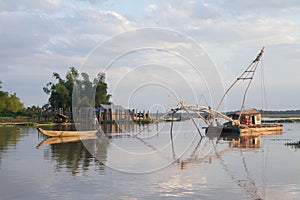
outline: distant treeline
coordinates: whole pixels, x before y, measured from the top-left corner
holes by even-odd
[[[277,111],[273,111],[259,110],[262,114],[263,115],[287,115],[285,116],[292,115],[300,115],[300,110],[293,110]],[[188,114],[182,111],[181,114],[183,116],[197,116],[197,114],[192,113]],[[223,112],[223,114],[228,115],[232,114],[236,112],[238,112],[238,110],[234,111]],[[159,113],[158,116],[160,117],[166,113]],[[151,115],[152,117],[156,115],[156,113],[151,113]]]
[[[265,111],[261,110],[262,115],[300,115],[300,110],[294,110],[278,111]]]
[[[110,100],[111,96],[107,91],[108,86],[105,81],[105,73],[98,73],[96,77],[92,80],[90,80],[89,75],[84,72],[80,73],[72,66],[66,74],[65,78],[62,78],[58,73],[54,72],[53,75],[56,81],[47,83],[43,90],[49,97],[48,102],[41,107],[39,106],[33,106],[25,108],[21,100],[16,94],[17,93],[11,94],[2,90],[2,83],[0,79],[0,114],[1,120],[6,120],[8,116],[10,120],[19,116],[25,116],[35,118],[48,118],[49,114],[54,115],[58,110],[59,112],[62,110],[70,112],[72,110],[72,106],[73,88],[76,87],[75,93],[77,91],[76,105],[83,106],[93,106],[93,102],[96,107],[102,104],[111,104]],[[89,97],[94,93],[94,99]]]
[[[283,116],[287,115],[285,116],[292,115],[300,115],[300,110],[293,110],[277,111],[262,110],[258,110],[262,113],[261,114],[266,116],[267,115],[285,115]],[[229,115],[234,113],[238,111],[228,111],[230,112],[226,112],[223,114]]]

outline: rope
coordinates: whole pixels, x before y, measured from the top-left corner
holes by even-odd
[[[195,126],[201,138],[205,136],[202,136],[201,132],[198,127],[196,123],[192,117],[191,117],[189,112],[184,106],[183,108],[188,114],[190,119],[191,119]]]
[[[243,99],[241,109],[240,115],[238,120],[239,122],[243,111],[245,102],[246,100],[246,96],[249,88],[251,84],[255,73],[258,65],[258,63],[255,63],[250,69],[251,73],[250,71],[246,76],[247,77],[249,78],[250,81],[249,81],[243,96]],[[250,72],[251,74],[252,73],[251,77],[248,77],[248,76]],[[245,72],[247,72],[246,70]]]
[[[167,111],[169,112],[165,112],[167,113],[165,114],[159,118],[157,119],[153,122],[148,125],[136,134],[133,136],[138,136],[139,135],[149,128],[149,127],[158,122],[163,118],[169,114],[170,113],[174,111]]]
[[[251,83],[255,72],[257,67],[257,65],[261,59],[262,56],[264,52],[264,47],[263,47],[260,52],[254,60],[247,66],[246,70],[244,70],[242,74],[234,81],[226,91],[222,97],[216,109],[217,110],[219,109],[221,105],[225,98],[225,97],[235,84],[240,80],[250,80],[249,82]],[[249,87],[249,83],[246,90],[244,97],[245,98],[247,91]],[[250,73],[252,73],[251,77],[249,77]],[[243,101],[244,102],[246,100],[243,100]],[[242,107],[243,109],[243,106]]]

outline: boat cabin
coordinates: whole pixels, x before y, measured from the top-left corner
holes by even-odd
[[[255,109],[251,109],[247,110],[243,110],[241,115],[241,112],[241,111],[236,112],[228,116],[235,120],[239,119],[240,114],[241,116],[240,120],[240,124],[255,125],[261,125],[261,115],[260,111],[259,111]]]

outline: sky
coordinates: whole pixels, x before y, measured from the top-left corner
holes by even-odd
[[[272,0],[258,1],[234,0],[230,1],[220,0],[203,1],[189,0],[185,1],[169,0],[162,1],[148,0],[141,1],[77,0],[0,0],[0,78],[3,90],[16,94],[26,106],[47,104],[48,96],[41,90],[49,82],[55,82],[52,72],[58,72],[63,78],[69,68],[74,66],[81,72],[88,72],[92,80],[98,72],[105,72],[109,91],[112,95],[112,101],[125,107],[154,110],[158,109],[165,110],[176,106],[178,100],[193,104],[216,106],[225,90],[242,72],[264,46],[266,51],[247,95],[246,107],[274,110],[300,109],[300,77],[300,2],[295,0]],[[243,84],[234,89],[228,97],[224,105],[226,110],[239,109],[242,99]]]

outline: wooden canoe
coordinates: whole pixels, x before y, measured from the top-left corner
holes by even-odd
[[[37,128],[38,131],[43,134],[50,137],[77,137],[88,136],[97,135],[95,134],[99,131],[98,130],[84,131],[61,131],[49,130],[45,130],[41,128]]]

